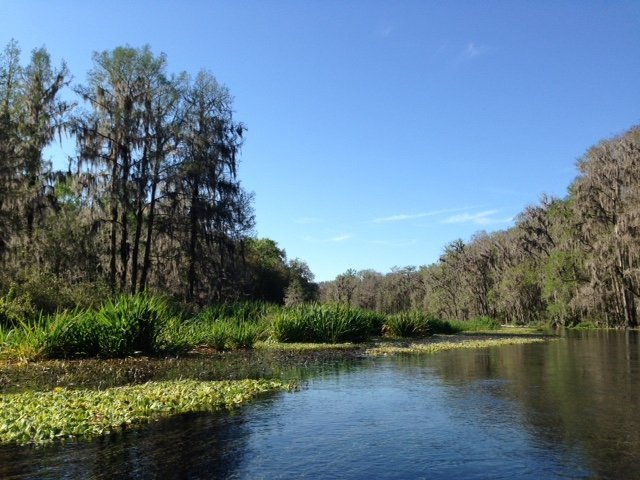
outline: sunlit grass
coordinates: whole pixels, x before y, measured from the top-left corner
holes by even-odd
[[[326,343],[362,342],[372,335],[378,335],[384,320],[384,316],[373,312],[349,307],[342,305],[307,304],[295,307],[282,309],[274,315],[270,327],[271,337],[279,342],[296,343],[307,342]]]

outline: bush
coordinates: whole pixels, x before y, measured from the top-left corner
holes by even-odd
[[[36,315],[36,310],[33,305],[31,298],[28,294],[18,294],[14,288],[11,288],[5,296],[0,298],[0,327],[11,328],[15,327],[25,322],[29,322],[35,319]]]
[[[430,330],[432,334],[453,334],[458,333],[462,330],[456,326],[452,325],[449,321],[444,320],[434,317],[430,316],[428,319],[428,325]]]

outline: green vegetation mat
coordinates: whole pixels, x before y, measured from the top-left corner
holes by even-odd
[[[427,353],[434,353],[447,350],[466,348],[482,348],[506,345],[522,344],[544,342],[545,339],[537,337],[526,338],[520,337],[510,338],[470,339],[466,339],[459,341],[450,341],[432,342],[424,343],[414,342],[406,344],[394,344],[380,345],[367,350],[367,354],[376,356],[383,355],[405,353],[418,354]]]
[[[59,439],[105,435],[129,426],[148,422],[159,418],[182,413],[211,411],[219,409],[236,407],[261,394],[272,391],[290,389],[293,385],[271,380],[247,380],[204,382],[192,380],[176,380],[110,388],[105,390],[74,390],[58,387],[51,391],[0,395],[0,444],[44,444]]]

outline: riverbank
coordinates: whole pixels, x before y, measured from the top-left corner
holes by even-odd
[[[268,392],[290,390],[312,370],[322,366],[348,364],[366,357],[407,353],[426,354],[458,348],[483,348],[504,345],[546,341],[547,337],[529,332],[511,332],[507,335],[501,331],[482,334],[441,335],[410,341],[381,339],[363,344],[292,344],[259,342],[253,350],[222,352],[195,350],[184,356],[167,358],[137,357],[118,359],[51,360],[35,362],[0,362],[0,444],[44,444],[62,439],[85,438],[109,433],[150,421],[178,414],[234,408]]]

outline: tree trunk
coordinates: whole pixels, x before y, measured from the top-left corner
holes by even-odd
[[[188,275],[188,287],[187,296],[189,300],[193,300],[196,281],[196,259],[197,237],[198,209],[199,211],[198,198],[198,192],[199,186],[196,180],[192,188],[190,218],[190,237],[188,253],[189,260]]]

